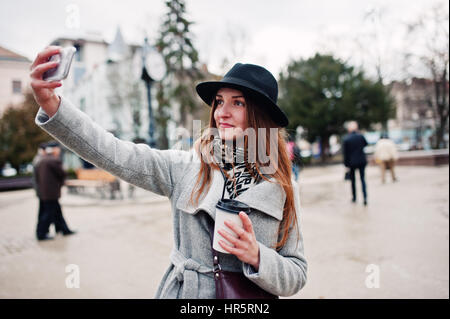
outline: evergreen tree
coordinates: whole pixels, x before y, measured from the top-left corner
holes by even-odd
[[[165,2],[167,8],[167,12],[161,26],[159,38],[157,39],[156,46],[163,56],[166,64],[167,71],[167,75],[157,94],[159,106],[159,114],[156,115],[156,121],[159,127],[166,127],[168,119],[167,110],[171,101],[178,103],[180,107],[180,117],[179,125],[187,126],[186,119],[186,114],[195,112],[199,105],[195,90],[195,82],[199,80],[202,76],[198,66],[199,60],[197,51],[194,47],[192,40],[193,35],[190,30],[192,23],[185,18],[186,12],[185,0],[169,0]]]
[[[170,118],[169,112],[170,108],[170,102],[165,91],[165,86],[161,81],[157,83],[157,91],[156,98],[158,102],[158,112],[154,116],[156,124],[156,128],[158,131],[158,135],[157,133],[158,139],[157,144],[160,149],[169,149],[169,143],[166,130],[167,128],[167,123]]]

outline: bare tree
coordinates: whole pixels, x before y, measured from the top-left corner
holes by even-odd
[[[249,39],[248,35],[246,31],[242,26],[238,25],[233,25],[228,22],[224,36],[221,40],[224,48],[228,49],[221,52],[224,54],[221,63],[221,67],[224,72],[229,70],[235,63],[242,59],[245,53],[248,46]]]
[[[383,82],[391,80],[396,72],[393,60],[396,55],[393,43],[396,30],[394,21],[394,27],[388,20],[389,13],[385,7],[374,6],[368,9],[363,16],[363,22],[361,31],[357,35],[355,39],[356,50],[361,54],[362,62],[371,74],[370,67],[374,71],[378,81]]]
[[[365,71],[368,76],[386,85],[398,75],[399,71],[396,61],[401,54],[395,44],[396,41],[400,36],[401,25],[399,21],[392,20],[390,13],[386,7],[382,6],[371,6],[363,14],[359,27],[351,32],[334,32],[330,26],[321,26],[318,30],[319,37],[317,43],[320,52],[336,56],[337,55],[344,61],[356,66]]]
[[[432,80],[433,89],[433,93],[428,97],[427,101],[435,116],[435,137],[433,141],[433,148],[441,148],[446,146],[444,138],[446,131],[448,134],[449,100],[448,102],[449,86],[449,14],[448,3],[442,2],[421,13],[415,20],[407,24],[406,38],[407,42],[405,56],[405,68],[411,76],[424,75]]]

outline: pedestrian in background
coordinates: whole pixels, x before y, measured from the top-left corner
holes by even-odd
[[[356,190],[355,171],[358,170],[360,175],[362,190],[363,195],[364,205],[367,205],[367,192],[365,178],[365,168],[367,164],[367,160],[364,151],[364,149],[368,144],[366,140],[363,135],[358,132],[358,124],[354,121],[350,121],[347,128],[349,134],[344,138],[343,145],[343,150],[344,164],[349,170],[349,175],[351,182],[352,198],[352,202],[355,203],[357,196]]]
[[[395,164],[399,157],[398,152],[396,146],[394,142],[388,138],[387,134],[383,134],[377,143],[376,143],[374,155],[375,160],[380,166],[382,183],[385,184],[385,174],[387,169],[389,169],[391,173],[392,181],[395,182],[397,181],[394,168]]]
[[[37,152],[32,161],[33,172],[32,179],[32,185],[36,193],[36,195],[39,199],[39,191],[38,186],[36,180],[36,175],[35,171],[38,164],[44,155],[45,153],[45,149],[46,143],[41,143],[38,148],[37,151]],[[39,213],[41,209],[39,207]]]
[[[49,229],[51,224],[54,224],[56,233],[61,233],[64,235],[69,235],[74,234],[67,225],[64,219],[59,201],[61,194],[61,187],[63,186],[65,178],[65,173],[62,167],[62,163],[60,157],[61,150],[57,142],[51,142],[46,144],[44,154],[36,162],[35,171],[35,179],[40,205],[36,234],[38,240],[48,240],[54,238],[49,236]]]
[[[295,142],[295,138],[291,137],[290,137],[288,142],[287,143],[287,148],[290,161],[291,159],[292,171],[294,175],[295,181],[299,181],[298,180],[300,169],[299,165],[301,164],[301,159],[300,150],[296,143]]]
[[[42,216],[42,202],[40,198],[39,188],[36,179],[36,172],[37,166],[42,158],[44,156],[45,152],[46,143],[41,143],[39,146],[36,154],[32,161],[33,172],[32,179],[32,185],[35,191],[37,197],[39,201],[38,216],[38,221],[41,220]]]

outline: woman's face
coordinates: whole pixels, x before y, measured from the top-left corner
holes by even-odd
[[[214,112],[214,118],[221,138],[225,140],[230,140],[242,136],[243,131],[247,128],[247,113],[246,109],[247,107],[245,99],[242,92],[238,90],[230,88],[221,88],[217,93],[215,98],[216,100],[216,108]]]

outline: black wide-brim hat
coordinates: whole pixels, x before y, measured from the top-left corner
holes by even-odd
[[[273,75],[266,69],[258,65],[237,63],[225,75],[221,81],[211,81],[199,83],[196,87],[197,93],[205,103],[211,106],[217,92],[220,88],[227,87],[243,91],[244,94],[249,93],[256,98],[257,106],[261,107],[261,111],[266,112],[275,123],[281,127],[287,126],[289,122],[285,114],[277,104],[278,90],[277,82]]]

